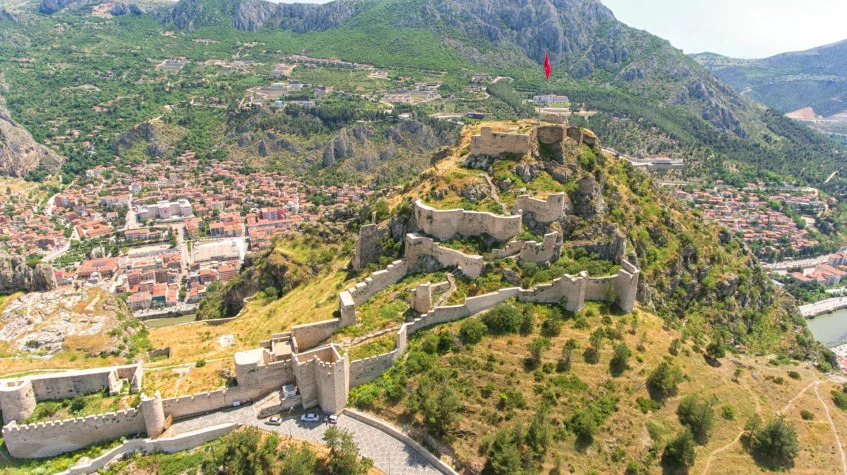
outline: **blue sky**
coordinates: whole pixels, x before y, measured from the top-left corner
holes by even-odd
[[[613,11],[618,19],[631,26],[648,31],[668,40],[687,54],[708,51],[734,57],[751,58],[765,57],[784,52],[803,50],[847,39],[847,0],[604,0],[600,0]]]
[[[750,58],[760,58],[784,52],[803,50],[847,39],[847,0],[604,0],[600,0],[613,11],[618,19],[631,26],[642,29],[666,39],[686,53],[695,53],[708,51],[733,57]],[[309,3],[326,3],[330,0],[304,0]],[[298,0],[274,0],[290,3]]]

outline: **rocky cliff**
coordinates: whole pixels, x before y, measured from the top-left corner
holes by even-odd
[[[56,288],[56,281],[53,267],[46,264],[38,264],[33,267],[27,265],[24,259],[19,257],[7,257],[5,258],[0,258],[0,294],[6,294],[18,291],[33,292],[37,292],[50,290]]]
[[[0,175],[23,177],[35,170],[42,168],[52,173],[58,172],[63,158],[51,150],[37,143],[28,131],[14,121],[5,107],[0,102]]]

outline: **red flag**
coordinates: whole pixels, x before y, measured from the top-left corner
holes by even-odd
[[[550,81],[549,80],[552,71],[549,58],[549,54],[545,53],[544,65],[544,69],[546,80]]]

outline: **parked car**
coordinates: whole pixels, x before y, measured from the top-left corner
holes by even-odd
[[[337,424],[338,420],[338,416],[336,415],[330,415],[328,419],[328,422],[331,424]]]
[[[281,417],[277,416],[274,416],[269,418],[266,422],[266,424],[270,425],[274,425],[278,426],[281,425],[282,421]]]
[[[320,416],[316,414],[310,413],[305,414],[301,415],[301,421],[306,422],[319,422],[320,420]]]

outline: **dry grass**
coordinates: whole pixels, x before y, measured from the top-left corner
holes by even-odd
[[[664,427],[662,440],[666,441],[682,429],[675,413],[681,396],[692,393],[716,397],[716,424],[708,444],[697,448],[697,459],[690,473],[702,473],[711,453],[735,440],[750,417],[757,412],[767,421],[799,394],[785,412],[787,420],[797,428],[802,449],[793,470],[798,473],[822,473],[841,466],[840,456],[822,406],[810,384],[820,381],[820,393],[840,431],[847,422],[847,414],[835,408],[828,393],[836,384],[821,379],[821,375],[806,363],[788,366],[769,366],[767,358],[742,355],[730,355],[722,360],[720,368],[710,366],[701,353],[693,352],[691,342],[683,345],[685,350],[671,359],[686,373],[686,380],[679,387],[679,394],[654,412],[643,414],[636,403],[637,397],[650,398],[644,383],[647,375],[667,356],[671,341],[679,336],[676,332],[666,329],[661,318],[639,311],[640,325],[635,335],[626,332],[624,339],[633,352],[629,370],[615,379],[608,373],[613,344],[607,341],[596,364],[588,364],[581,358],[591,331],[601,325],[599,316],[589,318],[590,329],[576,331],[569,322],[559,337],[552,338],[552,348],[545,352],[543,362],[556,362],[566,341],[571,337],[580,344],[574,354],[571,373],[586,383],[590,389],[583,391],[564,391],[552,413],[553,423],[560,425],[569,419],[574,410],[602,391],[605,383],[612,380],[618,387],[618,410],[609,417],[588,448],[577,447],[573,435],[551,445],[543,472],[553,469],[553,454],[561,454],[566,462],[564,470],[573,473],[623,473],[629,460],[644,460],[654,442],[646,428],[649,420]],[[492,432],[492,427],[502,427],[528,421],[543,399],[533,388],[542,386],[556,374],[544,375],[540,385],[533,380],[533,373],[524,367],[524,359],[529,356],[527,345],[537,334],[526,337],[518,336],[488,337],[469,351],[462,351],[458,354],[484,363],[489,353],[497,359],[493,371],[470,370],[452,365],[448,360],[452,354],[442,357],[442,365],[456,368],[463,388],[474,388],[462,396],[465,408],[452,448],[459,457],[480,470],[486,461],[479,451],[482,438]],[[748,473],[760,471],[751,457],[738,442],[713,456],[708,473]],[[497,393],[507,388],[518,388],[528,402],[528,410],[515,409],[512,413],[497,409]],[[405,406],[401,403],[376,410],[383,416],[400,424],[410,423]],[[727,421],[721,415],[721,410],[726,404],[735,410],[735,420]],[[484,398],[478,390],[488,383],[495,388],[492,397]],[[619,463],[612,460],[611,454],[618,446],[627,453]],[[803,408],[815,413],[814,421],[803,421],[799,415]],[[741,365],[747,367],[738,382],[734,382],[733,372]],[[644,353],[636,350],[645,331],[647,336]],[[801,373],[800,381],[787,377],[789,369]],[[781,385],[772,380],[778,377],[784,378]],[[450,325],[456,331],[459,323]],[[638,354],[643,362],[635,360]]]

